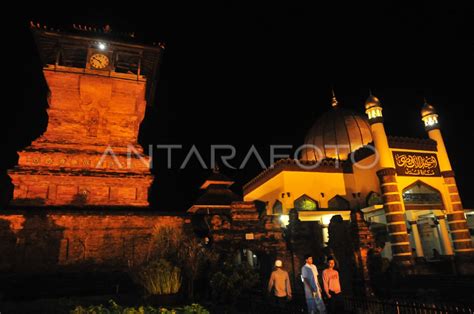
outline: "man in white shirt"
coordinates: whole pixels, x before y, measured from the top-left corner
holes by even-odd
[[[306,264],[303,266],[301,271],[303,283],[304,283],[305,295],[306,300],[309,314],[314,314],[318,313],[321,314],[326,314],[326,309],[324,303],[322,299],[322,290],[318,281],[318,272],[316,267],[313,263],[312,255],[305,255],[305,260]]]

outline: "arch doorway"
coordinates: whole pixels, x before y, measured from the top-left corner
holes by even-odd
[[[409,225],[410,243],[415,252],[417,257],[424,257],[427,259],[436,259],[443,254],[452,254],[451,245],[444,214],[444,206],[442,200],[441,193],[436,189],[421,181],[417,181],[401,191],[406,211],[406,215]]]

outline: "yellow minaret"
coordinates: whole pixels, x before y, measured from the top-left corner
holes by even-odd
[[[434,107],[426,102],[425,98],[425,102],[422,108],[421,113],[422,120],[424,123],[425,129],[428,133],[429,137],[437,142],[437,146],[439,166],[441,171],[452,171],[451,165],[449,159],[442,135],[439,128],[438,115]]]
[[[380,170],[376,172],[380,182],[383,197],[385,214],[390,238],[393,261],[404,266],[412,266],[412,255],[405,220],[405,211],[400,192],[399,193],[394,161],[389,146],[383,123],[382,107],[379,99],[370,93],[365,105],[366,112],[371,129],[376,152],[379,157],[379,162]]]
[[[429,137],[433,140],[437,142],[437,155],[442,176],[443,176],[449,197],[446,206],[448,222],[454,246],[455,255],[464,254],[473,254],[474,250],[462,204],[459,194],[454,174],[450,162],[441,132],[439,127],[438,116],[434,107],[426,102],[426,99],[421,111],[421,117]],[[439,219],[443,217],[436,217]]]
[[[379,156],[379,165],[383,168],[395,168],[393,158],[390,151],[388,141],[384,127],[382,111],[383,109],[380,102],[378,98],[376,97],[370,92],[370,94],[366,101],[365,105],[366,113],[368,116],[369,123],[371,126],[372,135],[374,143],[375,149]]]

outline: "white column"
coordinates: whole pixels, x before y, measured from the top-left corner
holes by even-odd
[[[417,257],[422,257],[424,256],[423,249],[419,232],[418,227],[416,223],[416,219],[415,221],[409,221],[410,227],[411,225],[412,234],[416,251]]]
[[[439,232],[443,249],[445,255],[453,255],[453,250],[448,231],[448,229],[444,215],[435,217],[438,219],[439,225]]]
[[[237,252],[234,258],[234,262],[237,264],[241,264],[242,262],[241,256],[241,252],[240,250],[238,251]]]
[[[430,226],[432,229],[432,236],[433,234],[432,242],[433,248],[435,248],[439,253],[443,255],[444,254],[442,241],[440,233],[440,230],[437,225],[430,225]]]
[[[254,266],[253,259],[253,253],[252,251],[247,249],[247,261],[249,265],[253,267]]]
[[[322,225],[322,231],[323,241],[323,245],[327,245],[326,244],[329,240],[328,226],[326,225]]]

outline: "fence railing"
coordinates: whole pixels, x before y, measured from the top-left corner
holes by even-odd
[[[359,313],[370,314],[374,313],[405,314],[437,314],[460,313],[465,313],[474,314],[474,306],[464,305],[445,304],[435,303],[422,303],[403,300],[387,300],[367,299],[348,297],[344,297],[344,309],[349,313]]]

